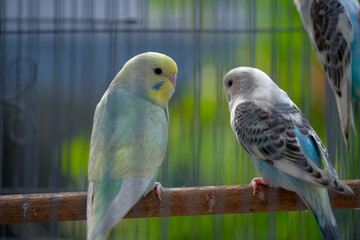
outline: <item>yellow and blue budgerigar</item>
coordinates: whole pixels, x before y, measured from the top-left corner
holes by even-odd
[[[169,115],[168,110],[168,102],[175,90],[178,69],[176,63],[169,57],[160,53],[148,52],[134,57],[128,61],[114,79],[96,107],[91,138],[88,174],[87,224],[88,234],[88,239],[94,240],[105,239],[110,231],[138,201],[144,195],[153,188],[155,188],[160,199],[161,185],[155,182],[159,166],[163,161],[167,147]]]
[[[263,72],[257,69],[248,67],[240,67],[230,71],[224,78],[224,85],[226,92],[231,116],[230,120],[233,131],[238,141],[250,157],[262,177],[253,179],[251,184],[255,193],[257,184],[271,184],[297,193],[301,198],[315,217],[322,235],[324,239],[340,239],[336,221],[332,211],[327,189],[347,195],[354,195],[351,188],[338,179],[337,173],[331,164],[325,147],[316,133],[300,110],[291,100],[286,93],[282,90]]]

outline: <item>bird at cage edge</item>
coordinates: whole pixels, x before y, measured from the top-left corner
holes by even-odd
[[[325,71],[326,78],[335,96],[340,119],[343,136],[347,147],[350,148],[349,141],[350,124],[355,131],[352,103],[352,99],[360,102],[360,5],[358,0],[294,0],[301,18],[304,27],[307,32],[315,52]]]
[[[175,90],[177,73],[177,64],[169,57],[160,53],[148,52],[134,57],[128,61],[114,79],[96,107],[91,138],[88,175],[89,180],[87,206],[87,238],[93,240],[106,239],[110,231],[145,194],[154,188],[157,192],[159,199],[161,199],[161,185],[155,181],[159,167],[164,159],[167,145],[169,116],[168,111],[168,102]]]
[[[250,157],[262,177],[252,179],[251,184],[255,193],[257,184],[271,184],[297,193],[301,198],[315,217],[322,235],[324,239],[341,239],[331,207],[327,189],[351,196],[353,192],[351,188],[338,179],[337,174],[331,164],[325,147],[310,124],[296,105],[290,99],[285,92],[278,87],[265,73],[257,69],[248,67],[240,67],[230,71],[224,78],[224,86],[227,96],[230,114],[230,121],[232,129],[238,141]],[[325,163],[326,171],[323,162]]]

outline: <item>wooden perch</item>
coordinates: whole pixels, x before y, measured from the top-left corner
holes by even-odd
[[[199,215],[227,214],[284,211],[300,211],[308,209],[296,194],[285,190],[266,186],[259,186],[254,197],[252,193],[252,188],[248,185],[235,185],[233,186],[217,186],[199,187],[173,188],[163,189],[161,202],[157,197],[156,193],[153,191],[137,203],[134,207],[126,216],[126,218],[135,218],[158,217]],[[86,219],[86,204],[87,192],[69,192],[67,193],[33,194],[15,195],[6,195],[0,196],[0,224],[32,222],[71,221]],[[344,182],[349,185],[355,193],[355,197],[349,197],[336,193],[331,193],[330,197],[332,201],[333,209],[360,208],[360,180],[349,180]]]

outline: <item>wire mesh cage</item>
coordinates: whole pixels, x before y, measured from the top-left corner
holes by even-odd
[[[231,69],[240,66],[254,66],[264,71],[282,88],[304,113],[328,149],[340,179],[355,179],[359,178],[358,143],[355,134],[351,135],[352,150],[348,152],[342,142],[334,98],[328,90],[321,65],[317,60],[292,0],[243,1],[227,0],[172,0],[101,1],[89,0],[1,0],[0,5],[1,18],[0,29],[0,72],[1,76],[0,129],[0,194],[87,191],[87,172],[90,138],[95,107],[111,81],[127,60],[140,53],[150,51],[161,52],[173,58],[179,67],[177,90],[169,104],[170,121],[167,153],[157,178],[166,187],[179,187],[248,184],[252,178],[259,175],[249,158],[234,138],[229,122],[229,113],[221,78]],[[310,212],[279,212],[274,213],[240,214],[135,219],[122,220],[110,235],[115,239],[321,239],[315,220]],[[0,226],[0,239],[84,239],[86,235],[86,221],[10,224]],[[334,210],[341,234],[346,239],[360,239],[360,222],[358,210]]]

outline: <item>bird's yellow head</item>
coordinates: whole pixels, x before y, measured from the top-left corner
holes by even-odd
[[[152,52],[148,52],[136,56],[129,60],[115,78],[114,83],[118,83],[122,85],[122,87],[133,93],[150,101],[160,106],[166,106],[168,102],[175,90],[177,74],[178,70],[175,61],[169,57],[163,54]]]

